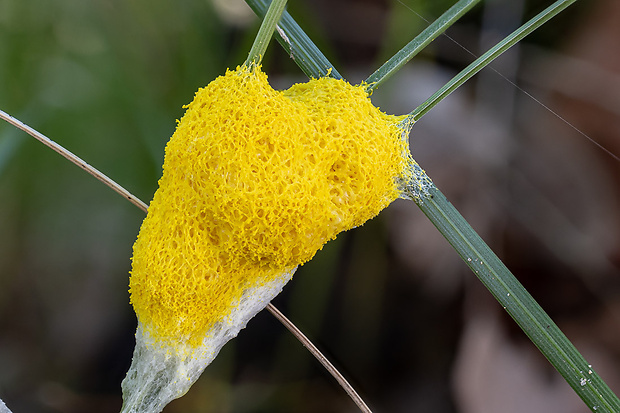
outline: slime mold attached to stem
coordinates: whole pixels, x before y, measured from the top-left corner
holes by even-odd
[[[296,85],[285,91],[275,91],[258,65],[242,66],[219,77],[197,93],[167,146],[162,177],[134,246],[133,265],[130,282],[131,300],[139,321],[134,361],[123,384],[126,412],[162,409],[170,400],[184,394],[225,343],[236,335],[240,329],[278,293],[298,266],[310,260],[323,245],[341,232],[360,225],[377,214],[401,194],[400,184],[409,181],[416,165],[409,155],[404,117],[386,115],[371,104],[364,86],[353,86],[341,80],[323,78]]]

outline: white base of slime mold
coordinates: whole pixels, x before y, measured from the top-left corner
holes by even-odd
[[[123,406],[120,413],[159,413],[171,401],[184,395],[216,356],[224,345],[238,334],[241,329],[279,293],[295,272],[296,268],[267,284],[245,290],[241,299],[225,319],[215,324],[207,333],[201,345],[195,348],[183,343],[178,343],[173,347],[154,340],[139,322],[136,334],[136,345],[131,366],[121,386],[123,393]]]
[[[11,413],[11,412],[1,399],[0,400],[0,413]]]

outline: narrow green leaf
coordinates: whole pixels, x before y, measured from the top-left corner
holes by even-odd
[[[370,92],[375,89],[382,83],[395,73],[410,60],[454,23],[481,0],[461,0],[456,3],[397,53],[366,79],[367,89]]]
[[[278,33],[277,40],[306,75],[311,78],[316,78],[328,76],[339,79],[343,79],[340,74],[289,14],[285,10],[276,29]],[[246,2],[254,11],[261,19],[266,13],[271,0],[246,0]]]
[[[268,45],[272,37],[277,25],[286,6],[287,0],[273,0],[268,9],[264,17],[249,53],[249,54],[244,66],[258,65],[264,55]]]
[[[440,89],[428,99],[416,108],[409,116],[417,121],[432,108],[451,93],[508,49],[556,15],[577,0],[558,0],[519,28],[473,62]]]
[[[620,413],[620,401],[528,292],[438,189],[432,184],[427,194],[421,193],[419,187],[411,187],[408,194],[433,223],[476,275],[546,357],[593,412]],[[412,119],[418,119],[446,96],[507,49],[574,2],[575,0],[558,1],[531,20],[471,65],[412,113]],[[309,77],[325,76],[332,66],[289,15],[287,24],[296,28],[285,32],[287,40],[279,39],[284,48],[293,54],[292,44],[298,45],[300,49],[295,51],[295,56],[310,56],[306,59],[294,59]],[[250,5],[262,3],[266,0],[246,0]],[[421,181],[431,182],[425,175],[416,177]]]
[[[620,412],[620,401],[540,306],[489,247],[438,189],[433,184],[427,197],[420,197],[416,188],[410,189],[411,197],[458,253],[464,261],[545,356],[592,411],[615,413]]]

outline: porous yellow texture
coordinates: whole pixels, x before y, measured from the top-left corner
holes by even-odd
[[[387,115],[372,105],[363,86],[353,86],[341,80],[323,78],[296,85],[285,91],[274,91],[261,69],[242,67],[221,76],[197,92],[166,148],[163,174],[135,244],[130,284],[131,301],[140,320],[152,336],[171,343],[181,341],[197,346],[214,323],[223,319],[247,288],[263,284],[311,259],[322,246],[340,232],[360,225],[377,214],[399,195],[397,182],[407,170],[408,152],[399,124],[403,118]]]

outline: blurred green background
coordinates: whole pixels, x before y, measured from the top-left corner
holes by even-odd
[[[620,392],[620,279],[620,163],[517,88],[524,88],[615,154],[620,154],[620,61],[617,44],[620,9],[618,0],[582,0],[492,65],[503,75],[487,69],[426,116],[412,131],[412,153],[441,189],[505,261],[616,392]],[[397,201],[377,218],[362,227],[339,236],[297,273],[274,303],[321,347],[377,411],[404,412],[584,412],[580,401],[513,324],[411,202]],[[50,137],[114,179],[147,203],[151,199],[161,172],[164,145],[197,89],[244,60],[260,23],[243,3],[230,0],[0,0],[0,108]],[[115,412],[121,407],[120,383],[132,357],[135,323],[127,292],[131,247],[144,214],[109,189],[39,143],[5,123],[0,123],[0,396],[14,412]],[[227,346],[185,397],[170,404],[164,412],[356,412],[352,402],[302,346],[267,313],[262,312]],[[290,0],[288,9],[345,77],[356,82],[363,79],[451,5],[452,1],[389,0]],[[373,95],[374,102],[389,113],[407,113],[474,58],[451,38],[478,55],[552,1],[495,0],[475,9]],[[282,89],[304,78],[286,53],[273,43],[263,64],[274,85]]]

